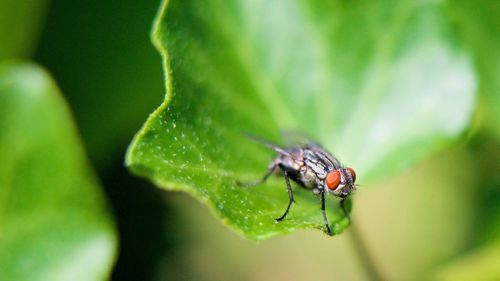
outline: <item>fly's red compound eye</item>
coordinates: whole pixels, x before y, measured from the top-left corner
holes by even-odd
[[[331,171],[327,176],[325,182],[327,186],[330,190],[335,190],[338,186],[340,184],[341,176],[340,172],[337,170],[333,170],[335,171]]]
[[[356,174],[355,172],[352,168],[348,167],[347,170],[350,174],[353,181],[354,183],[356,179]]]

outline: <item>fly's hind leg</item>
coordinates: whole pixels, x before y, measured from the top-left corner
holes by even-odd
[[[290,183],[289,176],[286,170],[285,169],[284,174],[286,182],[287,192],[288,192],[289,200],[288,205],[284,213],[281,217],[274,219],[279,222],[283,220],[287,215],[294,200],[293,194]]]
[[[254,181],[248,182],[244,182],[236,181],[236,183],[238,186],[245,187],[252,187],[263,183],[268,179],[270,175],[272,175],[278,166],[279,165],[275,162],[273,162],[273,163],[268,169],[265,175],[260,179]]]

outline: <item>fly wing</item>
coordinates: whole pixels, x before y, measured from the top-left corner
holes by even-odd
[[[280,154],[294,158],[293,157],[293,155],[288,151],[268,141],[256,136],[246,133],[245,136],[249,138],[249,139],[265,146],[275,151]]]
[[[280,132],[284,141],[284,143],[288,146],[293,146],[298,145],[304,147],[314,147],[319,148],[324,150],[324,148],[316,141],[312,138],[305,134],[300,132],[287,130],[282,130]]]
[[[325,165],[330,166],[336,169],[343,167],[339,160],[335,157],[324,147],[316,141],[310,138],[305,134],[300,132],[294,131],[281,131],[281,133],[286,142],[289,142],[300,146],[304,148],[314,155],[314,158],[322,161]]]

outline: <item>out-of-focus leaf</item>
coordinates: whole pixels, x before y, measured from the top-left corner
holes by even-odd
[[[499,264],[500,258],[500,241],[496,241],[496,242],[485,245],[464,256],[461,256],[455,260],[438,270],[435,276],[435,280],[444,281],[474,281],[478,280],[485,281],[493,281],[500,280],[500,268]]]
[[[47,4],[47,0],[28,1],[6,0],[0,0],[0,60],[8,58],[23,58],[31,55],[35,44],[39,36],[38,35]]]
[[[296,188],[296,201],[287,220],[279,224],[273,223],[273,217],[279,216],[286,205],[287,199],[283,179],[275,179],[264,185],[250,189],[242,189],[235,186],[233,181],[255,179],[263,174],[273,153],[243,138],[242,133],[246,131],[278,142],[279,130],[294,130],[312,136],[345,162],[357,170],[359,182],[365,184],[384,177],[409,165],[461,133],[469,122],[475,99],[475,79],[468,56],[456,42],[442,4],[438,2],[366,1],[347,3],[340,1],[229,1],[211,0],[198,3],[187,1],[164,1],[153,34],[154,42],[164,57],[167,93],[166,101],[150,117],[129,148],[127,163],[134,172],[150,179],[163,188],[190,192],[209,205],[227,223],[249,238],[263,238],[301,228],[322,228],[319,199],[307,191]],[[338,210],[328,214],[339,232],[347,225]]]
[[[481,94],[481,107],[479,119],[480,125],[485,127],[494,135],[500,139],[500,75],[498,70],[500,69],[500,37],[500,2],[487,0],[473,1],[460,0],[458,1],[448,1],[449,12],[461,37],[467,45],[473,52],[475,60],[475,65],[479,75],[479,86]]]
[[[21,63],[2,63],[0,67],[0,266],[0,280],[104,280],[108,275],[115,256],[116,240],[113,223],[107,210],[100,187],[88,165],[69,112],[53,80],[45,71],[34,65]]]

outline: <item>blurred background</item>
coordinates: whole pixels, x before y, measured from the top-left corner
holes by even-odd
[[[23,54],[15,54],[11,57],[28,57],[45,67],[55,78],[71,108],[87,153],[99,176],[114,214],[119,234],[119,255],[112,272],[112,280],[370,280],[354,251],[353,243],[347,235],[331,238],[316,231],[303,231],[257,243],[245,240],[224,226],[198,201],[182,193],[165,192],[154,187],[145,180],[132,176],[124,167],[124,153],[133,136],[148,116],[163,100],[164,88],[161,58],[150,42],[151,25],[159,5],[158,1],[73,1],[53,0],[46,3],[42,1],[28,14],[33,23],[29,43],[33,46]],[[376,265],[387,280],[500,280],[500,153],[499,130],[496,110],[499,92],[493,92],[487,83],[480,85],[479,101],[471,128],[459,141],[439,150],[403,173],[371,186],[363,186],[355,197],[353,216]],[[486,64],[491,54],[499,49],[486,50],[480,54],[479,64]],[[500,69],[500,61],[491,57],[491,69]],[[499,22],[492,22],[487,26],[495,33],[500,27]],[[480,79],[500,80],[489,72]]]

